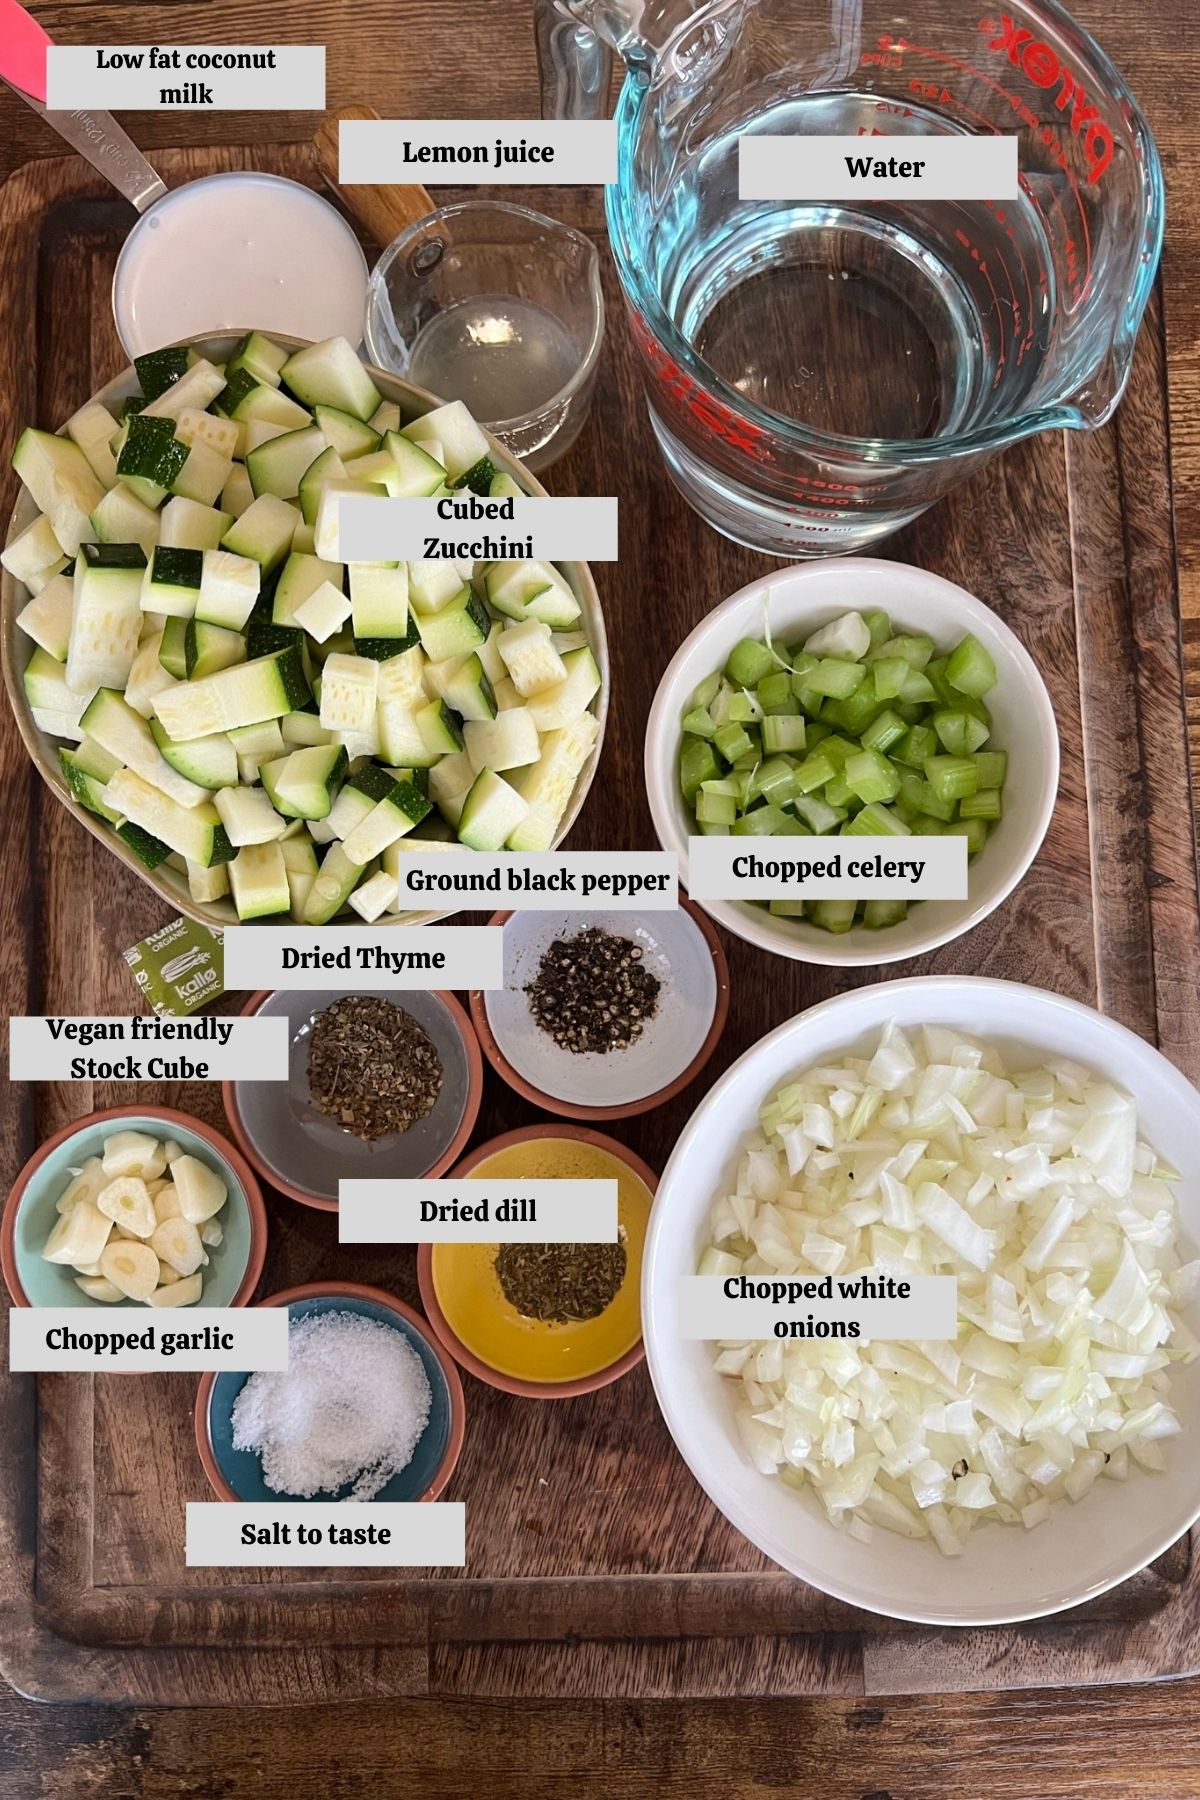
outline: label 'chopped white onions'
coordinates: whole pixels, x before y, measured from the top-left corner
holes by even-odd
[[[945,1555],[959,1554],[974,1523],[988,1518],[1031,1528],[1049,1518],[1054,1501],[1083,1499],[1097,1479],[1165,1467],[1162,1441],[1181,1429],[1169,1401],[1169,1365],[1196,1358],[1200,1344],[1177,1313],[1200,1291],[1200,1261],[1180,1265],[1172,1171],[1139,1138],[1134,1100],[1087,1069],[1063,1058],[1013,1073],[992,1047],[946,1028],[927,1025],[911,1037],[891,1022],[871,1056],[807,1070],[769,1099],[739,1161],[735,1191],[716,1198],[700,1274],[850,1274],[873,1267],[896,1276],[952,1273],[958,1281],[959,1334],[953,1343],[821,1340],[722,1341],[714,1366],[739,1383],[735,1415],[746,1450],[761,1472],[815,1492],[831,1521],[866,1543],[875,1525],[934,1542]]]

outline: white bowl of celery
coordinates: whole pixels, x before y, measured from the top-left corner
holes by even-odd
[[[31,427],[20,436],[12,460],[23,484],[2,557],[5,679],[20,730],[43,776],[79,819],[178,909],[212,926],[251,921],[418,923],[440,914],[400,910],[400,858],[411,848],[550,850],[564,838],[584,800],[599,753],[608,695],[608,656],[597,596],[585,565],[530,562],[345,564],[336,559],[336,497],[348,491],[429,496],[464,487],[490,495],[543,491],[456,402],[444,406],[402,380],[366,366],[343,338],[312,345],[249,331],[148,354],[78,410],[57,435]]]
[[[889,561],[853,558],[788,567],[740,590],[705,618],[674,656],[656,693],[647,731],[645,767],[651,810],[660,842],[680,855],[680,879],[686,883],[688,837],[718,833],[755,837],[962,835],[967,838],[969,898],[962,900],[807,900],[788,895],[769,902],[700,901],[720,925],[764,949],[799,960],[842,966],[878,965],[922,954],[967,932],[996,908],[1026,873],[1047,830],[1058,788],[1058,733],[1046,686],[1027,651],[999,617],[972,594],[926,571]]]

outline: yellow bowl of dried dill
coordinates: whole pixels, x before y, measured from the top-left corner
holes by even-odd
[[[480,1146],[459,1164],[454,1174],[479,1179],[616,1179],[618,1190],[618,1242],[605,1244],[439,1244],[420,1247],[417,1272],[426,1313],[440,1340],[461,1365],[482,1380],[509,1393],[542,1398],[564,1398],[594,1390],[618,1378],[641,1359],[640,1275],[644,1240],[657,1177],[638,1157],[613,1139],[581,1127],[546,1125],[506,1134]]]

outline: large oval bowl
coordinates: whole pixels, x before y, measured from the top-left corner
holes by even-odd
[[[28,752],[44,782],[79,823],[177,911],[207,926],[222,928],[239,923],[230,897],[206,904],[192,900],[185,874],[164,864],[150,872],[107,824],[74,801],[61,774],[57,753],[60,741],[38,730],[24,693],[21,675],[35,646],[16,625],[16,619],[29,597],[25,587],[6,570],[0,572],[0,651],[8,700]],[[598,595],[586,562],[559,564],[582,608],[581,623],[600,668],[601,686],[593,708],[601,727],[562,819],[554,848],[568,835],[587,797],[602,749],[610,688],[610,667],[605,629]],[[366,365],[383,398],[398,403],[407,422],[441,404],[438,398],[386,371]],[[512,475],[529,494],[543,495],[547,490],[490,435],[488,452],[496,468]],[[110,409],[140,389],[131,366],[91,397]],[[7,543],[37,516],[37,507],[23,487],[9,522]],[[217,362],[228,360],[244,331],[195,340]],[[384,916],[376,924],[423,924],[447,916],[446,908]],[[307,341],[271,331],[272,340],[295,351]],[[362,926],[363,920],[349,908],[337,917],[338,926]]]

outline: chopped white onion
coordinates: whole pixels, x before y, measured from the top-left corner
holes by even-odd
[[[912,1036],[889,1022],[871,1056],[808,1071],[780,1089],[760,1110],[761,1129],[746,1141],[733,1192],[716,1197],[701,1274],[851,1274],[872,1267],[896,1274],[953,1274],[958,1280],[959,1326],[956,1342],[796,1339],[721,1344],[714,1366],[739,1385],[736,1420],[747,1453],[760,1472],[815,1491],[831,1520],[867,1544],[874,1526],[935,1542],[944,1555],[960,1555],[971,1528],[983,1518],[1036,1527],[1061,1500],[1081,1501],[1101,1476],[1124,1481],[1131,1470],[1164,1468],[1163,1440],[1181,1429],[1169,1401],[1169,1365],[1196,1358],[1200,1344],[1176,1312],[1200,1296],[1200,1260],[1180,1262],[1172,1171],[1139,1138],[1132,1098],[1067,1058],[1012,1073],[993,1047],[944,1027],[927,1027]]]

